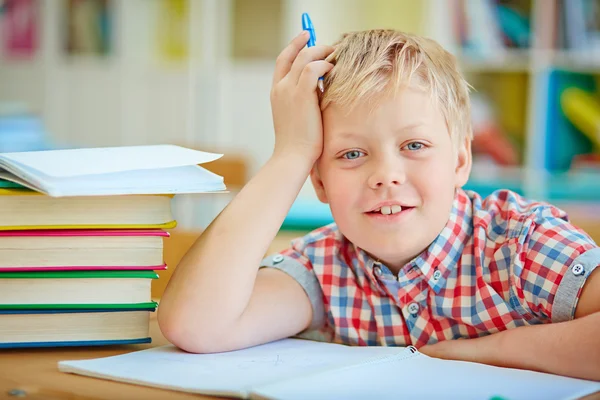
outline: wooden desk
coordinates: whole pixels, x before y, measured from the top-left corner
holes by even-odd
[[[159,389],[64,373],[58,371],[57,363],[64,360],[87,359],[111,356],[162,345],[169,344],[159,331],[155,312],[152,317],[150,324],[150,332],[153,340],[152,344],[121,346],[74,348],[34,349],[20,349],[0,350],[0,399],[16,399],[21,398],[29,400],[48,399],[56,400],[73,399],[166,399],[219,399],[215,397],[203,396]],[[21,390],[26,394],[21,397],[11,396],[10,391]]]
[[[58,371],[57,363],[64,360],[87,359],[111,356],[168,344],[157,326],[156,313],[150,323],[150,332],[153,340],[152,344],[123,346],[75,348],[35,349],[13,349],[0,351],[0,399],[52,400],[79,399],[89,400],[112,399],[145,399],[152,400],[173,399],[177,400],[190,399],[223,399],[223,397],[212,397],[165,390],[64,373]],[[597,392],[580,400],[600,400],[600,392]],[[16,391],[22,391],[22,397],[9,394]]]

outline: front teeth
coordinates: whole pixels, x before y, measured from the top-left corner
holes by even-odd
[[[402,211],[402,210],[401,206],[397,205],[393,205],[391,206],[385,206],[381,207],[380,212],[384,215],[388,215],[398,213]]]

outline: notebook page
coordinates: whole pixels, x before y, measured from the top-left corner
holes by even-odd
[[[149,145],[145,146],[130,146],[57,150],[11,153],[0,153],[0,165],[4,166],[7,161],[16,162],[18,166],[23,167],[36,176],[40,174],[53,177],[65,177],[100,174],[136,170],[165,168],[206,163],[218,159],[223,155],[194,150],[172,145]]]
[[[404,399],[442,399],[473,400],[490,399],[496,396],[511,400],[530,400],[575,399],[600,390],[600,382],[587,381],[521,370],[495,367],[474,363],[436,359],[417,352],[411,355],[393,356],[363,365],[350,367],[263,386],[255,389],[258,398],[285,400],[328,399],[336,398],[348,400],[369,398],[381,400]]]
[[[225,190],[224,178],[196,165],[184,166],[151,170],[140,170],[98,175],[87,177],[54,178],[49,181],[48,193],[52,196],[78,196],[128,194],[169,194],[200,193]]]
[[[351,364],[387,354],[396,354],[404,351],[404,348],[380,347],[352,347],[295,339],[287,339],[243,350],[214,354],[194,354],[186,353],[173,346],[166,346],[100,359],[80,361],[59,361],[59,371],[68,372],[114,380],[195,393],[233,395],[244,397],[248,395],[252,387],[269,382],[274,382],[306,374],[310,371],[319,370]]]
[[[196,165],[185,166],[152,170],[140,170],[117,173],[95,175],[85,177],[47,178],[44,182],[44,187],[37,187],[11,174],[0,172],[0,178],[15,181],[33,189],[40,191],[54,197],[78,196],[115,195],[148,194],[168,194],[201,193],[227,190],[222,177]]]

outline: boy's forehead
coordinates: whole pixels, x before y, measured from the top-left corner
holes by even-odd
[[[323,112],[323,122],[326,130],[346,136],[356,128],[367,125],[378,125],[382,124],[397,130],[415,128],[422,125],[427,125],[438,117],[444,117],[435,105],[429,92],[424,90],[409,87],[395,93],[379,95],[370,99],[359,99],[352,105],[346,107],[332,102]]]

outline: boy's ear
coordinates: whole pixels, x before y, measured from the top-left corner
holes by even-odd
[[[463,143],[458,146],[457,162],[456,166],[455,175],[456,179],[455,183],[455,187],[459,188],[465,185],[468,181],[471,170],[472,165],[471,142],[470,138],[465,138]]]
[[[326,194],[323,183],[320,176],[316,162],[311,171],[310,176],[312,184],[315,190],[317,196],[320,201],[326,204],[328,203]]]

